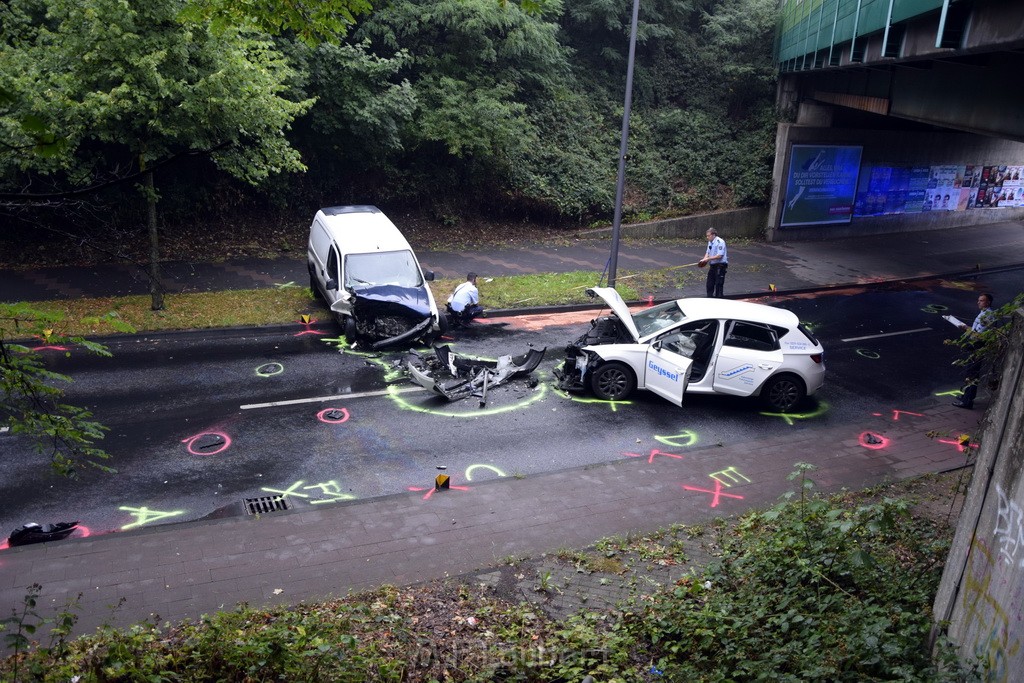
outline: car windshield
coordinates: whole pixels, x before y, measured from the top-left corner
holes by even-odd
[[[422,285],[421,275],[411,250],[401,251],[352,254],[345,257],[345,287],[356,288],[372,285],[397,285],[407,287],[418,287]]]
[[[631,314],[640,337],[645,337],[677,324],[685,318],[676,301],[671,301],[644,310],[638,313]]]

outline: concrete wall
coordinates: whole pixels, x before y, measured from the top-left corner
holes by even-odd
[[[662,220],[620,226],[620,237],[651,238],[695,238],[703,240],[707,229],[713,227],[725,238],[760,238],[764,236],[768,212],[767,207],[756,207]],[[611,226],[585,232],[590,236],[610,236],[612,231]]]
[[[781,212],[789,169],[791,146],[795,144],[863,145],[862,167],[879,164],[927,166],[949,164],[1024,165],[1024,143],[963,133],[940,131],[927,133],[889,130],[861,130],[780,124],[777,132],[775,165],[773,171],[773,190],[767,221],[766,237],[769,241],[826,239],[875,234],[929,230],[1024,219],[1024,208],[975,209],[967,211],[930,212],[863,217],[854,217],[849,224],[780,228]]]
[[[985,669],[984,680],[1013,682],[1022,680],[1024,668],[1024,476],[1024,309],[1017,309],[1007,357],[1003,365],[998,394],[987,411],[978,438],[980,446],[973,476],[935,602],[936,632],[947,620],[949,635],[965,661],[979,661]]]

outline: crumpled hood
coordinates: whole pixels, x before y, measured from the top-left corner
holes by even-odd
[[[355,288],[353,292],[356,298],[355,305],[357,315],[380,315],[388,313],[407,316],[411,314],[426,318],[431,316],[430,301],[425,286],[415,287],[407,287],[396,285],[378,285],[361,288]]]

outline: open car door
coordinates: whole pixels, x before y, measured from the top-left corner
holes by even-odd
[[[663,344],[659,341],[650,346],[647,353],[644,373],[646,389],[668,400],[676,405],[681,406],[688,382],[692,363],[691,359],[673,350],[670,344]]]

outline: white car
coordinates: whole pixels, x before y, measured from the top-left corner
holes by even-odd
[[[764,305],[718,298],[682,298],[632,313],[613,288],[592,288],[588,293],[602,298],[616,315],[594,319],[590,330],[567,348],[567,358],[555,372],[560,388],[571,391],[590,390],[603,400],[623,400],[636,389],[645,389],[681,406],[685,392],[760,397],[773,411],[789,412],[824,385],[823,347],[791,311]]]

